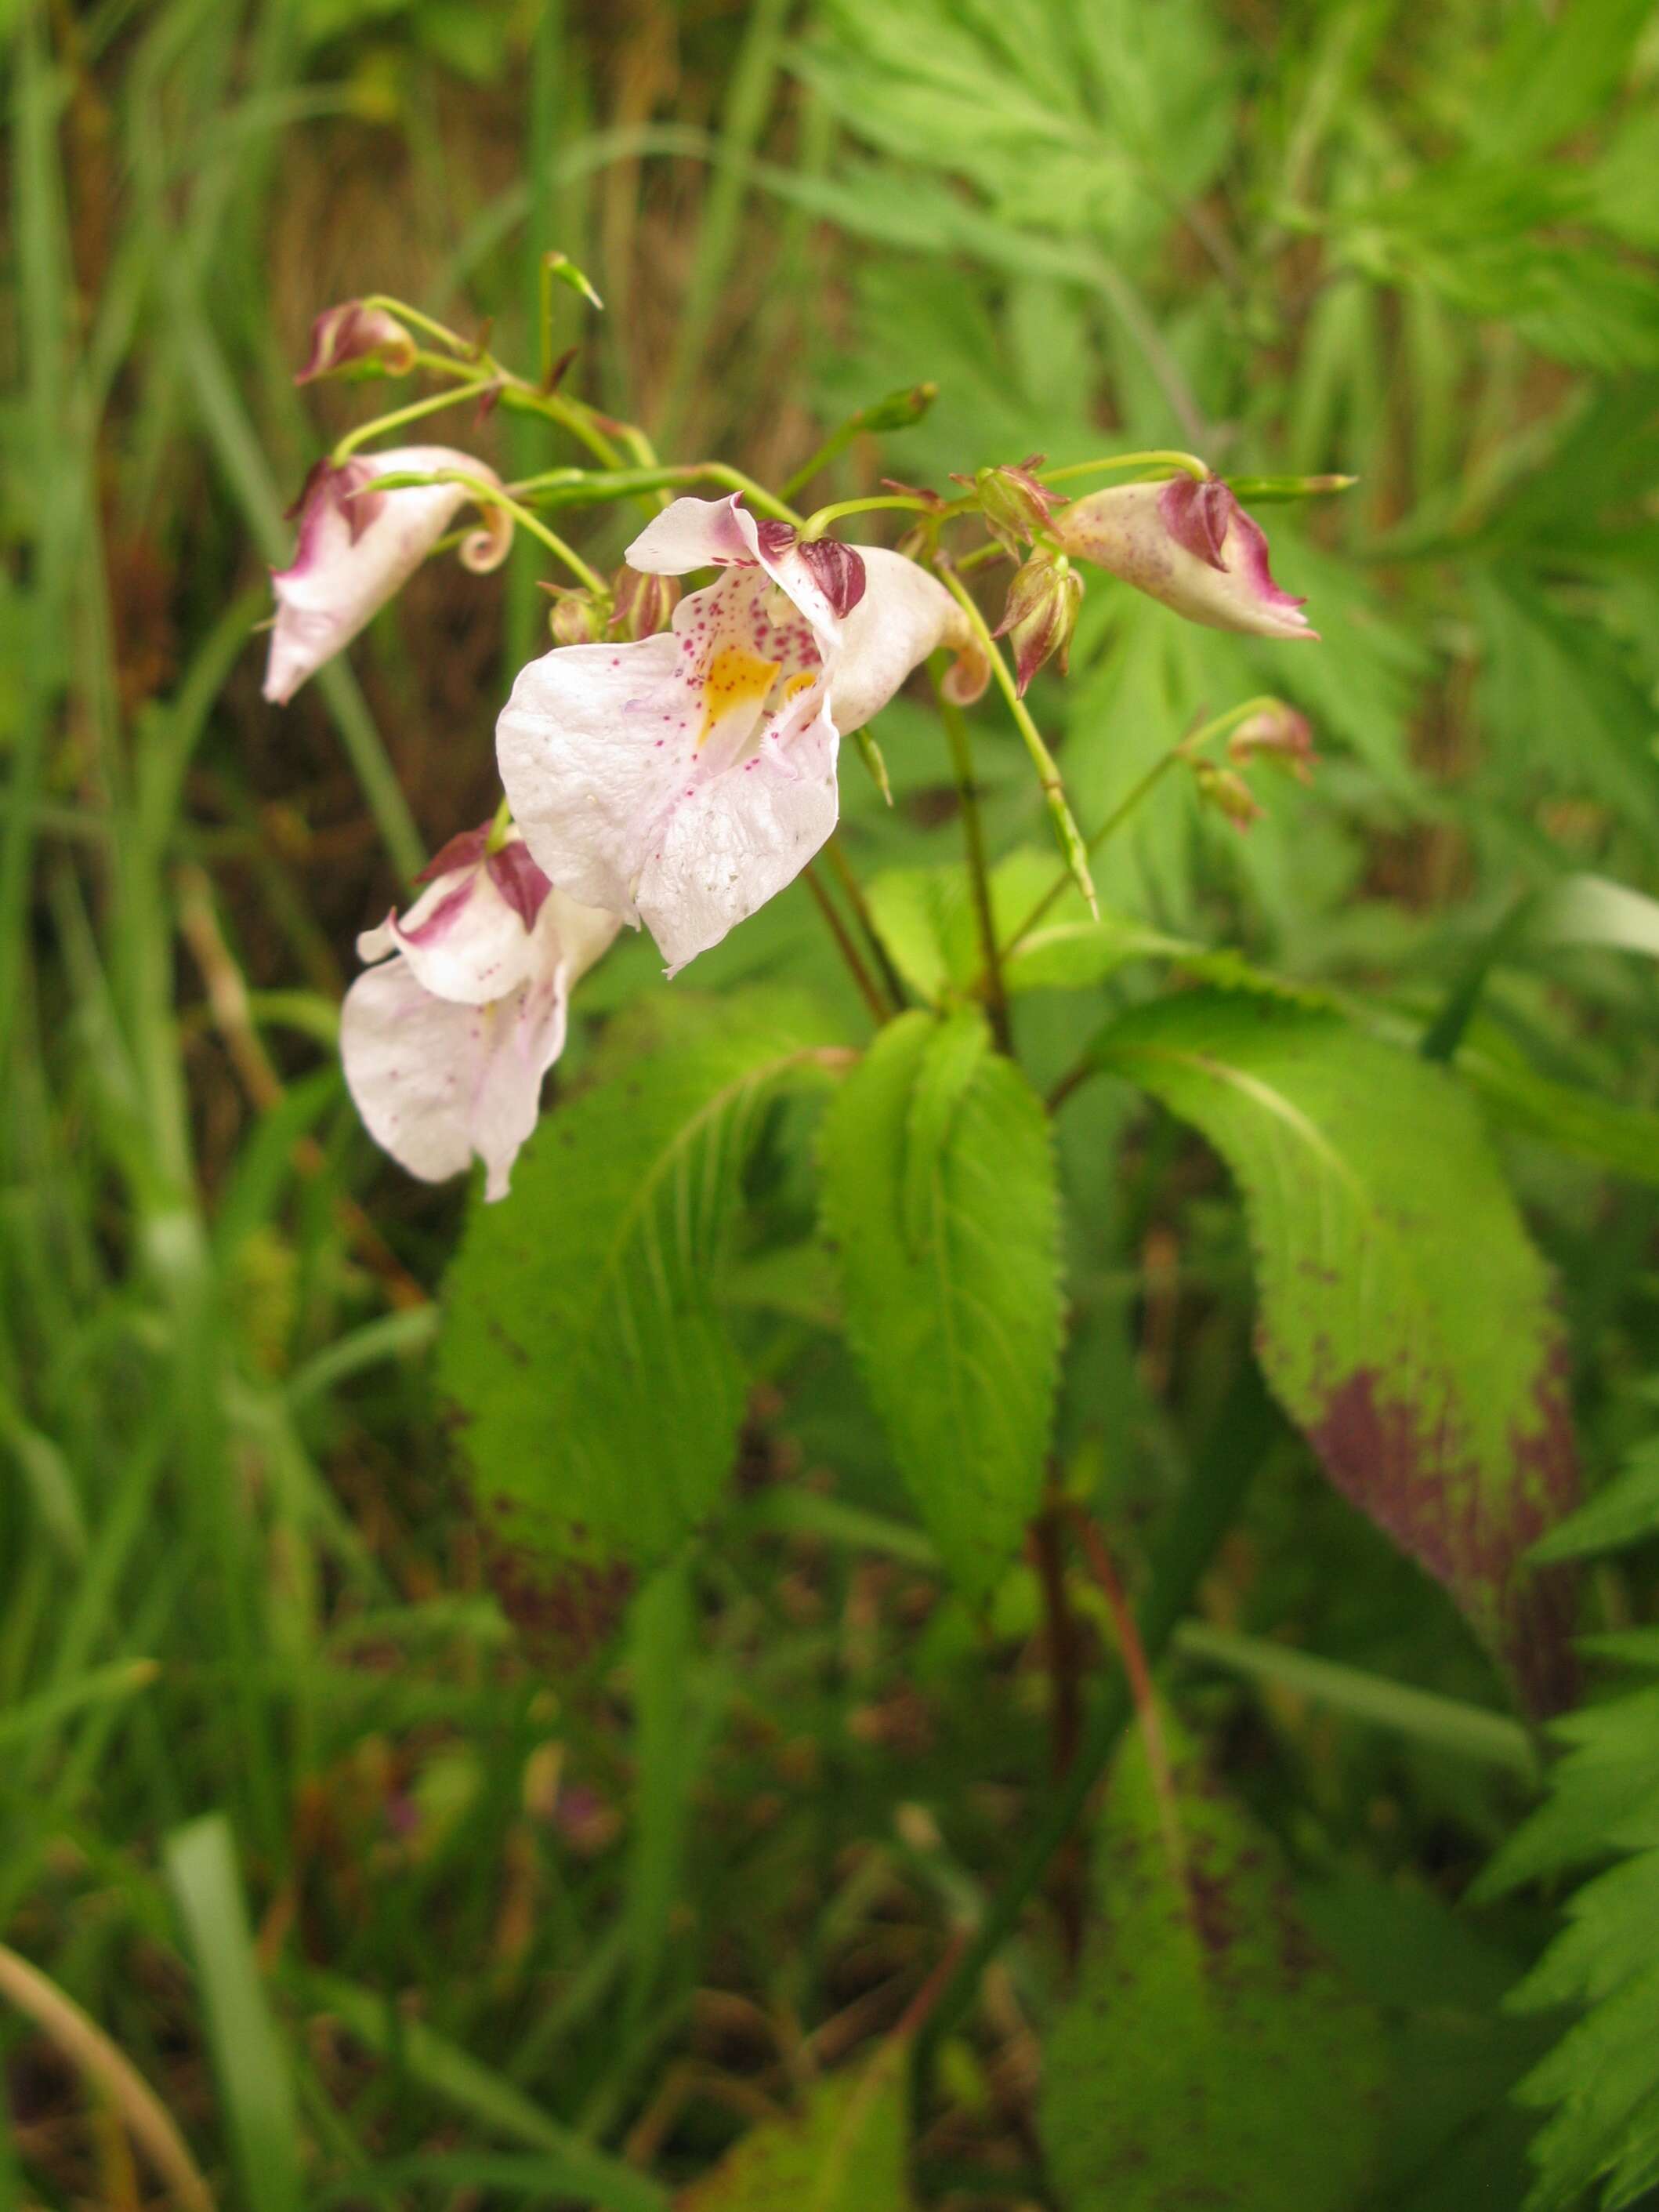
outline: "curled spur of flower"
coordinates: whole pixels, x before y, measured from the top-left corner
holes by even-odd
[[[1271,576],[1267,536],[1222,479],[1183,477],[1109,487],[1067,505],[1049,524],[1049,536],[1066,553],[1103,568],[1192,621],[1217,629],[1285,639],[1317,639],[1302,611],[1304,602],[1281,591]]]
[[[412,1175],[434,1182],[462,1173],[476,1154],[487,1168],[486,1199],[506,1196],[514,1160],[537,1121],[543,1078],[564,1047],[570,989],[612,941],[621,924],[617,916],[580,906],[551,887],[515,830],[493,848],[490,824],[451,838],[419,878],[428,886],[411,909],[359,936],[358,954],[372,964],[353,982],[342,1007],[341,1053],[347,1084],[370,1135]]]
[[[414,367],[417,350],[413,337],[389,312],[354,299],[325,309],[313,320],[308,357],[293,381],[301,386],[319,379],[350,370],[397,376],[405,374]]]
[[[962,612],[938,580],[896,553],[824,540],[802,541],[789,524],[753,517],[735,496],[716,501],[683,497],[658,515],[627,550],[627,563],[641,575],[676,576],[713,566],[716,581],[678,601],[669,629],[637,640],[558,647],[523,669],[497,724],[497,759],[514,816],[538,865],[569,896],[648,927],[672,974],[785,887],[822,846],[836,823],[838,739],[867,722],[933,650],[969,642]]]
[[[298,517],[297,544],[291,565],[271,574],[276,607],[263,693],[268,700],[284,704],[319,667],[349,644],[418,568],[476,492],[457,482],[376,489],[386,476],[459,471],[490,487],[500,481],[489,466],[463,453],[441,447],[409,447],[315,465],[292,512]],[[484,506],[482,527],[469,533],[459,550],[464,565],[480,574],[499,565],[511,544],[512,518],[500,507]]]

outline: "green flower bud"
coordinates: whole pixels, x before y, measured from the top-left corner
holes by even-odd
[[[1200,801],[1221,814],[1242,832],[1246,832],[1264,811],[1243,778],[1232,769],[1219,768],[1208,762],[1194,763],[1193,772]]]
[[[1034,453],[1018,465],[981,467],[971,480],[958,475],[951,480],[970,485],[989,531],[1011,555],[1018,555],[1021,544],[1030,544],[1048,526],[1052,509],[1060,501],[1039,483],[1034,472],[1042,465],[1045,456]]]

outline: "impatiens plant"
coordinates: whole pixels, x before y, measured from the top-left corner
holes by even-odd
[[[1304,2038],[1332,2022],[1346,2189],[1369,2159],[1366,2108],[1378,2029],[1281,1902],[1249,1829],[1183,1752],[1172,1767],[1147,1669],[1190,1601],[1278,1419],[1251,1383],[1145,1562],[1114,1565],[1084,1454],[1057,1411],[1088,1383],[1087,1254],[1055,1137],[1079,1093],[1116,1099],[1102,1147],[1136,1114],[1164,1113],[1202,1134],[1237,1183],[1256,1276],[1260,1375],[1340,1492],[1447,1589],[1529,1713],[1569,1695],[1572,1583],[1526,1556],[1576,1493],[1562,1338],[1549,1285],[1453,1061],[1467,1012],[1419,1036],[1400,1008],[1325,998],[1097,899],[1091,862],[1167,776],[1184,777],[1194,808],[1246,832],[1289,779],[1312,781],[1316,735],[1301,708],[1274,695],[1212,702],[1096,821],[1080,817],[1039,718],[1093,594],[1133,587],[1183,622],[1312,646],[1320,635],[1272,573],[1263,527],[1201,458],[1154,449],[1066,465],[964,454],[953,492],[899,483],[805,510],[799,495],[852,439],[917,420],[927,386],[863,411],[776,491],[719,460],[662,461],[646,436],[392,300],[371,299],[319,316],[302,378],[429,375],[440,388],[350,432],[305,486],[294,562],[279,574],[266,696],[283,702],[445,546],[480,572],[525,544],[547,556],[550,642],[494,707],[501,800],[493,821],[446,833],[412,902],[366,933],[341,1021],[344,1073],[370,1134],[414,1176],[440,1181],[483,1162],[482,1200],[450,1272],[441,1367],[501,1600],[557,1665],[575,1666],[717,1542],[745,1423],[764,1422],[754,1314],[845,1346],[919,1527],[910,1537],[978,1623],[1034,1563],[1061,1718],[1053,1802],[975,1932],[929,1985],[908,2054],[915,2116],[926,2117],[940,2041],[1069,1837],[1132,1717],[1141,1736],[1119,1840],[1180,1977],[1168,2036],[1116,1930],[1091,1942],[1047,2108],[1086,2107],[1091,2069],[1145,2033],[1158,2039],[1166,2127],[1200,2112],[1200,2134],[1157,2155],[1182,2178],[1216,2145],[1248,2144],[1259,2187],[1292,2170],[1309,2203],[1323,2165],[1304,2127],[1326,2074]],[[786,896],[817,908],[845,979],[805,994],[765,977],[704,995],[681,972]],[[514,481],[461,450],[373,443],[446,406],[535,413],[568,435],[582,458]],[[958,859],[867,876],[836,834],[849,775],[961,837]],[[648,932],[665,979],[646,978],[543,1115],[577,983],[626,929]],[[1066,1673],[1073,1585],[1103,1591],[1122,1663],[1088,1705]],[[993,852],[975,724],[994,713],[1030,765]],[[1147,2148],[1113,2118],[1091,2170],[1073,2116],[1053,2163],[1084,2206]],[[1268,2050],[1302,2100],[1239,2112],[1235,2061]],[[1204,1915],[1225,1911],[1250,1938],[1223,1972]],[[1346,479],[1272,479],[1247,496],[1310,501]],[[885,748],[869,725],[895,707]]]

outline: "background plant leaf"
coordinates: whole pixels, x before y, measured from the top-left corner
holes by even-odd
[[[1176,2206],[1224,2203],[1233,2212],[1351,2212],[1376,2164],[1385,2058],[1380,2015],[1354,1993],[1300,1921],[1273,1840],[1215,1790],[1182,1732],[1164,1723],[1170,1759],[1166,1796],[1139,1733],[1117,1758],[1097,1848],[1095,1888],[1099,1916],[1085,1951],[1076,1992],[1049,2033],[1039,2117],[1060,2200],[1074,2212],[1172,2212]]]
[[[972,1595],[981,1595],[1018,1552],[1023,1526],[1040,1501],[1061,1342],[1057,1207],[1049,1133],[1041,1103],[1021,1071],[991,1050],[982,1016],[965,1010],[942,1022],[912,1013],[884,1030],[825,1115],[820,1146],[823,1227],[840,1255],[848,1336],[897,1463],[952,1577]]]
[[[498,1547],[502,1593],[538,1623],[579,1638],[611,1620],[638,1575],[670,1558],[712,1509],[732,1465],[745,1380],[717,1302],[745,1159],[766,1103],[785,1089],[825,1083],[821,1030],[801,1008],[738,997],[718,1010],[681,1000],[666,1023],[620,1042],[603,1078],[543,1125],[516,1169],[513,1204],[476,1208],[447,1282],[440,1378],[463,1415],[462,1443],[475,1494]]]
[[[1559,1705],[1569,1692],[1566,1593],[1556,1578],[1533,1575],[1522,1555],[1573,1500],[1577,1476],[1558,1328],[1546,1267],[1528,1242],[1466,1096],[1439,1071],[1356,1031],[1336,1015],[1277,1000],[1202,991],[1132,1012],[1097,1041],[1099,1064],[1139,1084],[1202,1131],[1228,1161],[1243,1190],[1258,1267],[1260,1358],[1276,1395],[1308,1435],[1336,1486],[1447,1586],[1533,1705]]]
[[[762,2124],[746,2133],[717,2165],[677,2199],[678,2212],[902,2212],[911,2203],[906,2181],[907,2136],[901,2072],[896,2046],[889,2045],[860,2068],[830,2075],[812,2086],[799,2114]]]

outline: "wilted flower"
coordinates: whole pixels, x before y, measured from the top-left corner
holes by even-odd
[[[677,576],[642,573],[625,564],[617,570],[611,582],[612,610],[605,628],[629,642],[636,642],[668,628],[682,593]]]
[[[993,635],[1008,635],[1014,649],[1018,692],[1023,696],[1032,678],[1050,657],[1057,657],[1060,673],[1066,672],[1070,644],[1083,597],[1083,580],[1066,558],[1040,552],[1024,564],[1012,579],[1001,621]]]
[[[1242,776],[1233,770],[1204,762],[1194,763],[1193,771],[1200,800],[1221,814],[1242,831],[1247,831],[1264,811]]]
[[[1185,476],[1172,480],[1112,487],[1088,495],[1066,507],[1049,526],[1054,540],[1070,555],[1095,562],[1194,621],[1214,628],[1290,639],[1316,639],[1301,611],[1304,602],[1280,591],[1270,575],[1266,534],[1218,477],[1199,482]]]
[[[388,312],[354,299],[326,309],[313,321],[309,356],[293,380],[299,386],[353,367],[362,369],[374,368],[392,375],[404,374],[414,366],[417,348],[409,331]]]
[[[359,936],[358,952],[373,965],[351,985],[342,1008],[341,1052],[347,1083],[369,1133],[409,1171],[424,1181],[440,1181],[464,1171],[475,1154],[485,1163],[488,1200],[506,1196],[514,1159],[537,1121],[542,1080],[564,1045],[569,990],[612,941],[620,925],[617,916],[580,906],[553,889],[514,830],[493,851],[490,824],[452,838],[422,875],[428,887],[409,912]]]
[[[451,483],[375,490],[379,479],[393,474],[459,471],[493,486],[500,481],[486,465],[462,453],[442,447],[411,447],[352,458],[337,465],[325,460],[314,466],[296,505],[300,527],[294,561],[271,578],[277,603],[263,696],[283,704],[320,665],[347,645],[417,568],[473,494],[465,485]],[[508,550],[513,524],[503,509],[491,506],[459,550],[463,563],[480,574],[498,565]]]
[[[1008,465],[981,467],[971,479],[959,475],[952,478],[975,490],[987,527],[1007,552],[1017,557],[1021,545],[1030,544],[1038,534],[1049,527],[1053,508],[1062,502],[1060,496],[1042,485],[1035,472],[1043,465],[1044,455],[1033,453],[1018,465]]]
[[[1235,765],[1243,769],[1259,757],[1273,763],[1305,785],[1313,783],[1312,763],[1316,758],[1307,718],[1281,702],[1274,701],[1242,721],[1227,739],[1227,752]]]
[[[675,575],[712,564],[726,572],[675,608],[671,630],[631,643],[555,649],[522,671],[497,726],[498,760],[514,814],[539,865],[568,895],[648,927],[672,972],[716,942],[792,880],[830,836],[836,820],[838,738],[867,721],[936,647],[967,643],[966,619],[939,581],[891,552],[823,540],[802,542],[788,524],[752,517],[736,497],[715,502],[683,497],[654,520],[627,550],[628,563],[643,574]]]

